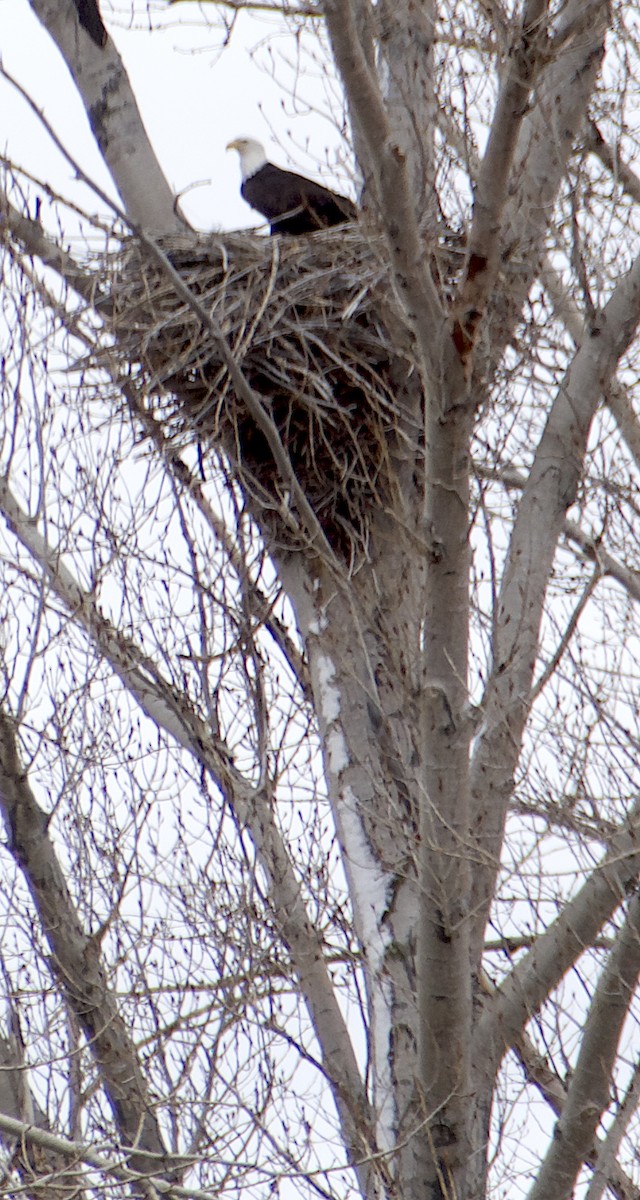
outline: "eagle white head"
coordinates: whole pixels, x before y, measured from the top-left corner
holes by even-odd
[[[243,181],[251,177],[268,162],[263,145],[258,140],[246,137],[239,137],[228,143],[226,150],[234,150],[238,152],[240,159],[241,176]]]

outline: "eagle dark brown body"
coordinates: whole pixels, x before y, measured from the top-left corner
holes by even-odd
[[[297,173],[283,169],[267,161],[262,145],[252,139],[241,138],[229,144],[228,149],[236,149],[240,155],[243,180],[240,193],[250,206],[259,212],[269,221],[271,234],[299,235],[313,232],[355,220],[357,216],[357,208],[352,201]]]

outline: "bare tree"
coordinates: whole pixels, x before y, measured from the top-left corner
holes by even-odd
[[[357,224],[296,239],[234,234],[199,239],[187,228],[150,146],[104,11],[68,0],[30,0],[68,65],[122,204],[103,227],[59,200],[55,226],[34,205],[45,184],[6,164],[2,202],[2,708],[0,714],[0,803],[5,829],[0,944],[6,993],[0,1054],[0,1132],[6,1156],[1,1194],[35,1197],[268,1195],[402,1200],[639,1197],[640,831],[638,381],[640,181],[633,170],[639,61],[634,6],[591,0],[501,2],[324,0],[320,8],[273,5],[296,32],[321,21],[343,89],[362,192]],[[70,252],[63,232],[70,225],[91,239],[92,251]]]

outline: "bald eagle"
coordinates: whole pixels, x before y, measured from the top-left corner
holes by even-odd
[[[235,150],[239,153],[242,179],[241,194],[248,204],[269,220],[271,234],[281,233],[291,235],[307,233],[355,220],[358,211],[352,201],[299,174],[285,170],[269,162],[261,143],[251,138],[238,138],[228,144],[227,150]]]

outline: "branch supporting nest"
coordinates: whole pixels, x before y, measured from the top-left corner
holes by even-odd
[[[162,241],[162,248],[185,283],[225,336],[237,364],[288,454],[291,467],[336,557],[350,566],[366,552],[373,510],[392,505],[399,464],[422,461],[422,396],[411,350],[411,336],[400,319],[381,245],[366,238],[360,230],[341,228],[303,238],[267,239],[242,233],[198,238],[182,235]],[[263,432],[234,388],[219,350],[199,318],[177,294],[165,271],[132,238],[106,266],[113,280],[115,351],[125,369],[137,363],[137,383],[147,405],[178,443],[197,441],[222,451],[259,524],[281,548],[295,549],[308,542],[300,516]]]

